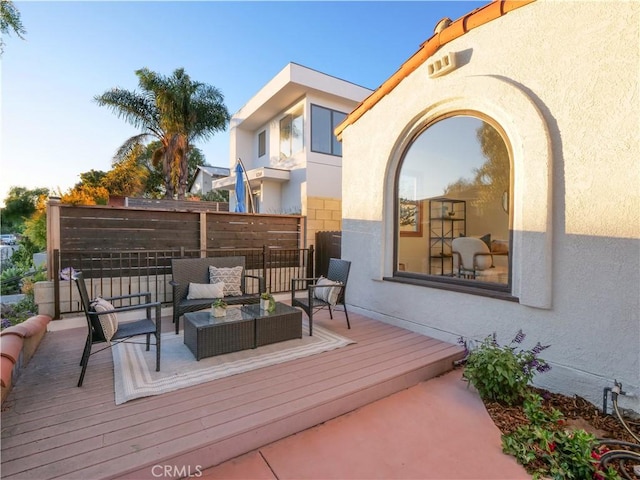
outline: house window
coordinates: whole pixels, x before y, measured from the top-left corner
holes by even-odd
[[[498,127],[488,120],[466,114],[453,116],[432,123],[418,133],[403,154],[396,179],[396,275],[418,277],[449,283],[461,283],[494,289],[507,289],[510,284],[510,200],[512,191],[510,150]]]
[[[345,113],[333,110],[315,105],[311,105],[311,151],[333,155],[342,156],[342,144],[337,139],[334,134],[335,129],[346,117]]]
[[[266,131],[263,131],[259,133],[258,138],[258,157],[261,157],[265,155],[266,151]]]
[[[280,154],[281,158],[288,158],[301,151],[304,145],[303,142],[303,117],[302,108],[284,116],[280,121]]]

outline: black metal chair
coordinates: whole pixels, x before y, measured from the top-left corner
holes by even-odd
[[[291,281],[291,305],[295,307],[299,307],[303,309],[309,318],[309,334],[312,335],[313,327],[313,316],[314,312],[324,308],[328,308],[330,314],[330,318],[333,319],[333,310],[336,305],[342,305],[349,329],[351,329],[345,299],[345,295],[351,262],[346,260],[331,258],[330,260],[326,279],[339,284],[335,285],[319,285],[317,284],[321,277],[313,278],[293,278]],[[333,289],[337,289],[337,295],[334,302],[328,300],[329,292],[327,289]],[[306,291],[306,296],[296,296],[296,292],[299,288],[301,283],[303,284]]]
[[[104,297],[108,302],[139,298],[141,302],[144,298],[144,303],[120,307],[114,307],[114,310],[100,311],[95,310],[89,297],[83,276],[81,272],[74,272],[73,277],[79,291],[88,326],[88,333],[80,364],[82,368],[77,387],[82,386],[89,358],[93,354],[109,348],[114,344],[124,342],[135,336],[146,335],[146,351],[150,350],[150,341],[151,335],[155,335],[156,355],[156,371],[160,371],[161,341],[161,302],[151,302],[151,296],[150,292],[110,297]],[[108,342],[100,320],[100,316],[127,312],[146,309],[146,318],[132,321],[118,322],[117,329]],[[92,344],[107,343],[107,346],[91,353]],[[152,318],[152,309],[155,309],[155,319]],[[128,342],[132,343],[143,343],[141,342]]]

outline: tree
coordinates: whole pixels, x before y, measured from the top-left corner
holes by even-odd
[[[93,169],[87,172],[80,173],[80,182],[75,185],[76,188],[82,186],[90,186],[95,187],[100,186],[103,179],[107,174],[107,172]]]
[[[137,146],[153,138],[160,142],[158,148],[152,152],[152,160],[154,164],[162,163],[165,192],[165,198],[173,198],[176,192],[179,199],[184,199],[188,178],[188,160],[193,141],[209,139],[214,133],[225,130],[230,118],[229,112],[223,102],[223,95],[215,87],[191,80],[182,68],[176,69],[170,77],[163,76],[144,68],[135,72],[138,77],[140,92],[115,88],[93,98],[99,106],[106,106],[119,116],[143,132],[126,140],[117,151],[115,158],[121,161]]]
[[[148,174],[144,167],[138,164],[137,159],[144,147],[139,145],[130,152],[130,154],[123,160],[115,164],[113,168],[105,175],[101,181],[101,186],[107,189],[110,195],[129,196],[139,196],[144,192],[147,180]]]
[[[28,189],[24,187],[12,186],[4,200],[5,207],[1,210],[2,228],[2,232],[22,232],[24,228],[24,223],[36,210],[40,196],[48,196],[50,191],[46,188]]]
[[[153,141],[140,151],[136,158],[137,164],[146,170],[147,176],[143,196],[153,198],[161,198],[165,193],[163,168],[162,159],[154,156],[154,152],[160,151],[162,144],[158,141]],[[195,175],[198,165],[205,165],[205,158],[201,150],[196,147],[191,147],[187,156],[188,173],[186,178],[191,178]]]
[[[107,205],[109,198],[109,193],[107,189],[101,186],[91,186],[81,185],[76,187],[61,195],[61,203],[73,205]]]
[[[27,33],[22,24],[19,12],[11,0],[0,0],[0,35],[0,55],[4,54],[4,47],[5,43],[2,37],[5,35],[10,35],[12,30],[20,39],[24,39],[23,35]]]

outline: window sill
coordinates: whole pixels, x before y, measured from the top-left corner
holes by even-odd
[[[444,290],[493,298],[506,301],[519,302],[518,297],[513,296],[508,290],[508,287],[486,285],[481,287],[469,284],[472,282],[463,282],[456,280],[432,280],[421,277],[409,275],[411,274],[403,274],[391,277],[383,277],[383,281],[387,281],[413,285]]]

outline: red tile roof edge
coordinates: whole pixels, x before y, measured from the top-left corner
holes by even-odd
[[[486,5],[476,9],[453,22],[440,32],[435,34],[422,44],[419,50],[405,62],[401,66],[396,72],[368,97],[361,102],[333,132],[340,141],[342,133],[346,127],[354,123],[400,83],[405,78],[420,66],[442,46],[472,30],[504,15],[509,12],[534,2],[536,0],[496,0]]]

